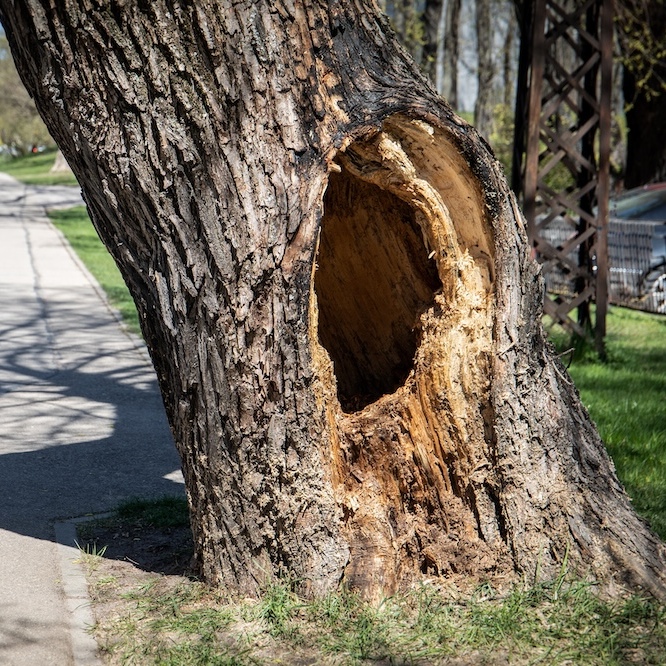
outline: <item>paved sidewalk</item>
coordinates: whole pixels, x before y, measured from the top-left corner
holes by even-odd
[[[146,351],[136,337],[126,333],[106,303],[99,288],[46,217],[43,209],[81,203],[78,189],[23,186],[0,173],[0,663],[4,666],[67,666],[75,663],[70,628],[71,618],[65,602],[54,525],[59,520],[114,508],[123,498],[183,494],[178,461]]]

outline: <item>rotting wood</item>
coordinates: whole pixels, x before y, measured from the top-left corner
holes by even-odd
[[[322,396],[334,442],[334,480],[351,547],[351,562],[344,579],[357,588],[390,590],[420,574],[489,573],[507,566],[508,552],[498,533],[490,491],[492,470],[485,438],[490,416],[488,411],[493,318],[492,235],[479,190],[460,155],[439,130],[424,122],[398,116],[385,121],[383,131],[347,147],[337,158],[343,174],[331,175],[325,204],[314,291],[317,299],[311,321],[319,327],[311,334],[323,343],[318,353]],[[388,387],[370,403],[362,381],[370,374],[370,388]],[[360,395],[349,395],[349,387],[359,383]],[[381,361],[382,369],[375,373],[374,361]],[[398,346],[392,356],[386,346]],[[402,333],[409,340],[399,346]],[[350,225],[338,230],[344,220]]]

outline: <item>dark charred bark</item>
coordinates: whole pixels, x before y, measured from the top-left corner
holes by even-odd
[[[370,4],[358,1],[122,2],[0,0],[3,21],[21,74],[81,184],[95,226],[115,258],[137,302],[185,473],[197,554],[205,579],[251,593],[282,571],[293,575],[313,594],[345,582],[371,595],[385,594],[424,576],[554,575],[568,550],[570,565],[603,580],[624,579],[664,597],[664,548],[632,511],[605,450],[566,373],[547,347],[540,323],[543,288],[536,263],[530,259],[522,218],[498,165],[475,130],[458,118],[419,73]]]

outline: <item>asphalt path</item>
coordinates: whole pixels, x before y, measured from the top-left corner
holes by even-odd
[[[46,216],[45,209],[82,204],[79,188],[26,186],[0,173],[0,664],[7,666],[81,665],[73,648],[71,615],[63,590],[62,548],[56,544],[55,524],[66,519],[112,509],[127,498],[183,494],[178,461],[147,352],[139,339],[125,330],[107,302],[100,288]]]

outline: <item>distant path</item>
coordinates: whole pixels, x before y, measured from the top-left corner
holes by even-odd
[[[45,216],[45,207],[64,207],[82,203],[78,188],[25,186],[0,173],[0,665],[5,666],[66,666],[73,663],[68,618],[63,602],[53,525],[56,520],[114,508],[123,498],[182,494],[178,461],[156,385],[154,372],[141,342],[121,328],[97,284]]]

